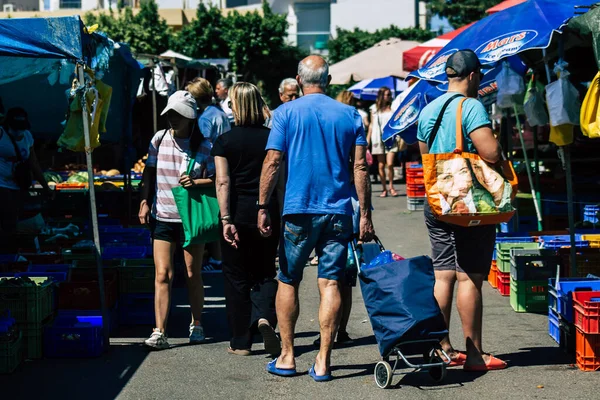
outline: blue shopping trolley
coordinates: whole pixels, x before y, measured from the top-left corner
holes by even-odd
[[[381,388],[390,388],[395,371],[402,365],[401,360],[408,367],[416,370],[427,370],[435,381],[440,382],[446,377],[446,366],[450,363],[450,358],[441,347],[440,342],[448,333],[445,321],[434,295],[435,278],[431,258],[423,256],[396,261],[392,258],[391,252],[385,250],[379,239],[375,237],[375,244],[370,243],[363,246],[379,246],[378,255],[366,264],[361,254],[365,253],[355,241],[351,242],[353,253],[356,261],[362,294],[382,359],[375,365],[374,376],[377,386]],[[391,367],[389,360],[395,356],[396,360]]]

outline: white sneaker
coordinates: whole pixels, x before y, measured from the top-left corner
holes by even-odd
[[[149,339],[145,340],[144,343],[147,346],[156,349],[161,350],[169,348],[170,346],[167,340],[167,335],[161,332],[157,329],[154,329]]]
[[[206,338],[204,332],[203,327],[200,325],[191,324],[190,329],[189,342],[193,344],[199,343],[205,341]]]

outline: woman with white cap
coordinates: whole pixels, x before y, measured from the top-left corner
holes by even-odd
[[[204,138],[197,125],[197,103],[188,91],[177,91],[169,98],[168,103],[161,115],[166,115],[171,128],[157,132],[151,141],[143,181],[139,218],[141,223],[149,225],[152,233],[154,261],[156,270],[155,287],[155,313],[156,325],[149,339],[144,342],[147,346],[157,349],[164,349],[169,347],[166,330],[171,300],[171,289],[174,272],[173,256],[177,246],[185,240],[181,219],[171,189],[179,185],[185,187],[214,185],[213,177],[215,172],[214,160],[210,155],[211,143]],[[200,343],[206,338],[201,323],[204,300],[204,289],[201,273],[204,244],[192,244],[183,249],[186,268],[186,272],[193,322],[190,326],[190,343]],[[195,163],[189,175],[187,173],[190,161]]]

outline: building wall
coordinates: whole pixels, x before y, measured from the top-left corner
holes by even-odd
[[[3,9],[5,4],[12,4],[14,11],[39,11],[39,0],[0,0],[0,11],[4,10]]]
[[[336,27],[351,30],[357,27],[371,32],[383,28],[388,27],[393,24],[401,28],[415,27],[415,0],[338,0],[331,4],[331,32],[334,36]]]

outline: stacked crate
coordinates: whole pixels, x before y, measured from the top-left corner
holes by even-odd
[[[598,360],[594,357],[599,354],[593,344],[596,337],[590,338],[584,336],[595,330],[595,323],[593,319],[595,311],[594,305],[589,303],[594,302],[595,296],[585,298],[584,294],[590,292],[600,292],[600,278],[560,278],[557,284],[556,279],[552,278],[548,280],[549,320],[549,333],[552,338],[559,343],[561,349],[575,360],[576,356],[576,349],[579,349],[581,365],[587,369]],[[575,298],[579,303],[575,312]]]
[[[548,279],[556,275],[561,261],[554,251],[545,249],[511,249],[510,284],[510,304],[514,311],[519,312],[532,312],[545,313],[548,305],[547,294],[548,293],[547,286]]]
[[[42,336],[44,327],[50,323],[54,315],[54,284],[51,278],[45,277],[17,277],[15,278],[0,278],[5,281],[0,283],[0,310],[9,310],[16,323],[18,329],[22,335],[22,344],[25,357],[31,359],[41,358],[43,345]]]
[[[407,202],[408,210],[414,211],[423,210],[426,199],[426,194],[424,182],[423,167],[421,164],[412,163],[406,165],[406,180]]]
[[[539,247],[538,243],[535,243],[533,237],[508,237],[504,238],[497,238],[496,250],[497,284],[497,288],[502,296],[510,296],[511,288],[511,250],[537,250]]]
[[[578,368],[584,371],[596,371],[600,370],[600,291],[583,291],[572,293],[574,310],[574,323],[576,327],[576,361]]]

